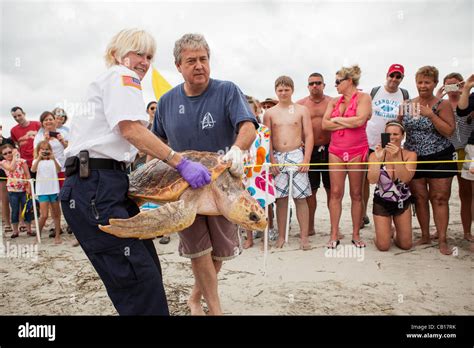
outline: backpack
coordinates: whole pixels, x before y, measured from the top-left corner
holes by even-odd
[[[382,86],[377,86],[372,89],[370,93],[371,98],[374,99],[375,96],[381,87]],[[404,101],[409,99],[409,94],[407,90],[402,88],[400,88],[401,92],[402,92],[403,98]]]

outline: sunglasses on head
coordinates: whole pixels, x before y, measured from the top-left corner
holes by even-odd
[[[323,84],[323,82],[321,81],[312,81],[314,82],[310,82],[309,81],[308,86],[312,86],[316,85],[319,86]]]
[[[344,81],[348,79],[349,78],[345,78],[341,79],[336,79],[335,81],[335,85],[337,86]]]
[[[390,78],[401,79],[402,79],[402,75],[401,74],[397,74],[393,73],[389,75]]]

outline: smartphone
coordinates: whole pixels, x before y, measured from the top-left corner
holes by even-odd
[[[52,137],[57,137],[57,135],[61,134],[58,132],[49,131],[49,136]]]
[[[392,134],[388,133],[381,133],[381,142],[382,148],[385,148],[386,146],[390,141],[390,135]]]
[[[454,92],[459,90],[459,88],[458,84],[446,84],[448,85],[444,85],[444,91],[447,92]]]

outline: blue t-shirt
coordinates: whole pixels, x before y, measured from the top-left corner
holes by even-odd
[[[252,121],[258,129],[258,123],[240,89],[233,82],[210,79],[208,87],[200,96],[187,97],[184,91],[184,84],[178,85],[160,98],[155,115],[153,126],[153,132],[158,136],[168,141],[168,145],[176,151],[192,150],[217,152],[223,154],[228,151],[234,142],[241,122]]]

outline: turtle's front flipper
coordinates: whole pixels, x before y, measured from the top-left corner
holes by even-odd
[[[194,222],[196,215],[196,207],[190,204],[186,204],[182,200],[166,204],[158,208],[142,212],[128,219],[109,219],[110,225],[103,226],[99,224],[99,228],[103,231],[121,238],[129,238],[148,239],[166,234],[180,231],[188,227]]]

